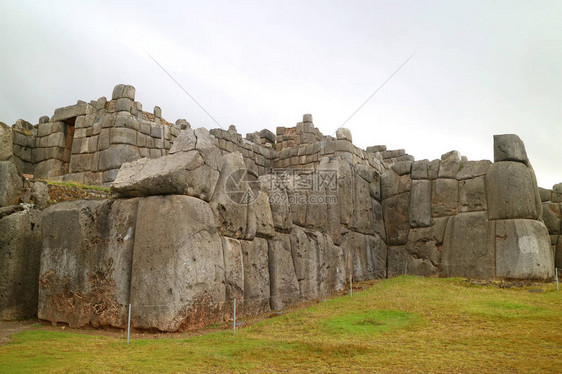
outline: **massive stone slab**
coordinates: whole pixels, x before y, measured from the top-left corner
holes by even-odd
[[[66,322],[72,327],[80,327],[85,325],[125,327],[126,323],[133,244],[135,230],[137,199],[112,201],[79,200],[56,204],[46,209],[43,214],[43,249],[39,282],[39,303],[38,318],[54,322]]]
[[[411,227],[427,227],[431,225],[432,221],[431,196],[431,181],[427,180],[412,180],[412,188],[410,198],[410,203],[409,218]]]
[[[489,219],[506,219],[519,218],[538,219],[542,212],[538,190],[534,174],[530,168],[519,162],[508,161],[494,163],[491,167],[486,177],[487,200]]]
[[[225,279],[226,295],[225,297],[226,303],[224,310],[230,314],[230,310],[233,306],[234,299],[236,299],[237,307],[237,312],[243,311],[246,309],[244,305],[244,270],[242,248],[240,241],[226,237],[222,237],[222,242],[224,258]]]
[[[224,155],[220,174],[210,203],[216,218],[216,224],[220,231],[221,235],[250,240],[254,238],[257,228],[256,215],[252,203],[259,192],[256,185],[252,186],[253,181],[259,185],[259,181],[256,177],[254,180],[246,168],[242,156],[239,152]]]
[[[441,178],[456,178],[461,166],[461,154],[457,151],[451,151],[442,155],[440,165],[438,177]]]
[[[492,163],[488,160],[482,160],[480,161],[469,161],[461,165],[461,168],[457,175],[457,179],[460,180],[470,179],[486,175]]]
[[[446,179],[440,178],[432,182],[432,213],[433,217],[438,217],[449,216],[457,214],[459,210],[459,194],[458,181],[455,179]]]
[[[111,187],[112,194],[116,197],[132,197],[175,194],[179,195],[183,194],[209,201],[214,192],[215,186],[219,177],[219,172],[204,164],[203,158],[198,151],[191,151],[177,153],[152,159],[148,158],[143,158],[123,165]]]
[[[26,209],[8,215],[0,219],[0,320],[21,320],[35,317],[37,313],[38,293],[38,282],[42,244],[41,233],[41,214],[38,210]]]
[[[354,279],[359,281],[368,279],[385,278],[386,272],[387,246],[377,235],[366,235],[351,231],[344,236],[342,246],[346,258],[347,268],[346,275],[352,274]],[[345,280],[349,283],[349,278]]]
[[[255,314],[270,311],[270,298],[271,292],[270,281],[269,258],[268,241],[259,237],[251,241],[245,240],[240,240],[243,256],[244,278],[244,314]]]
[[[209,205],[202,200],[182,195],[142,197],[139,202],[131,283],[132,325],[137,328],[148,329],[153,328],[163,331],[180,331],[198,328],[221,319],[226,298],[225,274],[222,241],[216,230],[213,214]]]
[[[554,255],[551,250],[550,239],[547,229],[542,222],[534,220],[522,219],[515,220],[498,220],[496,223],[496,276],[501,278],[514,279],[528,279],[547,280],[552,279],[554,271]]]
[[[509,161],[521,162],[527,165],[529,161],[526,153],[525,146],[521,139],[517,135],[513,134],[504,134],[500,135],[494,135],[494,162]]]
[[[410,226],[409,219],[410,192],[406,192],[389,198],[383,201],[382,205],[386,230],[387,245],[401,245],[406,243]]]
[[[299,285],[293,261],[291,245],[291,236],[286,234],[278,234],[272,239],[268,241],[269,247],[269,267],[270,279],[271,301],[270,305],[272,310],[281,310],[297,302],[301,299]]]
[[[23,184],[22,178],[19,175],[17,170],[15,166],[12,162],[8,161],[0,161],[0,207],[5,206],[16,204]]]
[[[268,175],[260,176],[259,180],[262,188],[268,191],[268,201],[270,205],[270,209],[272,214],[273,222],[275,230],[282,232],[290,232],[292,225],[290,213],[290,209],[287,192],[286,191],[283,180],[275,175],[270,174]]]
[[[448,277],[458,276],[471,278],[490,279],[494,278],[495,274],[495,261],[496,257],[495,248],[495,221],[488,221],[486,212],[471,212],[469,213],[461,213],[453,217],[449,218],[445,234],[445,238],[442,253],[442,263],[441,263],[443,274]]]
[[[485,178],[484,176],[459,181],[459,203],[460,207],[458,211],[462,212],[481,211],[487,210],[487,202]]]
[[[543,209],[543,219],[546,226],[550,235],[561,235],[561,226],[562,214],[560,206],[562,204],[554,203],[542,203]]]
[[[13,154],[13,138],[12,129],[4,123],[0,121],[0,161],[6,161],[10,159]]]

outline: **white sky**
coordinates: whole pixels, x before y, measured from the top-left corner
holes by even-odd
[[[229,1],[1,1],[0,9],[0,120],[12,125],[19,117],[36,124],[41,115],[52,115],[55,108],[73,104],[78,99],[88,101],[103,96],[110,98],[113,87],[119,83],[133,84],[145,111],[159,104],[167,121],[185,118],[195,127],[219,127],[146,55],[146,50],[173,75],[224,128],[234,123],[242,134],[276,126],[294,126],[305,113],[312,113],[317,127],[325,134],[332,134],[410,54],[417,53],[347,124],[358,146],[386,144],[389,149],[404,148],[417,159],[434,159],[455,148],[472,160],[493,159],[493,134],[516,133],[523,139],[540,185],[549,188],[562,179],[562,1],[259,1],[251,2]]]

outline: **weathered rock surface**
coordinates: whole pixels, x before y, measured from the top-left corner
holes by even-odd
[[[550,235],[561,235],[561,226],[562,214],[560,204],[554,203],[543,203],[543,219],[546,226]]]
[[[7,161],[12,157],[13,153],[13,137],[11,128],[4,123],[0,121],[0,161]]]
[[[257,228],[256,215],[253,206],[250,204],[255,197],[256,190],[252,188],[251,182],[241,154],[237,152],[224,155],[220,174],[210,203],[216,218],[216,225],[219,229],[221,235],[242,239],[250,240],[254,238]],[[256,183],[260,182],[256,178]]]
[[[133,197],[174,194],[178,195],[182,194],[199,198],[208,202],[214,191],[219,175],[219,171],[208,166],[199,152],[195,151],[187,151],[156,158],[143,158],[123,165],[111,187],[112,194],[117,197]]]
[[[442,266],[443,274],[448,277],[460,276],[473,278],[490,279],[494,278],[495,274],[495,221],[488,221],[486,212],[472,212],[470,213],[462,213],[449,218],[445,234],[445,238],[442,253]]]
[[[225,297],[227,302],[232,302],[236,298],[238,310],[244,310],[244,270],[242,248],[240,241],[230,238],[222,237],[222,242],[224,257],[226,295]],[[225,310],[230,311],[230,303],[227,303]]]
[[[17,170],[15,166],[12,162],[8,161],[0,161],[0,207],[5,206],[16,204],[18,202],[18,198],[21,189],[23,185],[22,179],[19,175]]]
[[[518,136],[514,134],[504,134],[502,135],[494,135],[494,162],[509,161],[521,162],[527,165],[528,164],[528,160],[524,144]]]
[[[114,201],[94,201],[80,200],[56,204],[46,209],[43,214],[43,249],[39,282],[39,318],[53,322],[67,322],[72,328],[87,325],[124,327],[126,322],[131,268],[131,262],[135,230],[137,199]]]
[[[538,189],[534,175],[531,169],[519,162],[507,161],[494,163],[491,167],[486,177],[487,200],[489,219],[506,219],[519,218],[538,219],[542,211],[538,197]]]
[[[143,197],[139,202],[131,285],[132,323],[137,328],[155,328],[161,331],[175,331],[196,328],[221,319],[226,295],[224,262],[222,241],[216,230],[214,218],[210,207],[206,202],[192,197],[179,195]],[[154,216],[167,217],[155,221]]]
[[[271,291],[270,280],[269,257],[268,242],[264,239],[258,237],[251,241],[243,240],[240,241],[242,249],[244,273],[244,307],[245,314],[255,314],[270,311],[270,299]]]
[[[366,235],[351,231],[345,235],[342,243],[342,247],[347,260],[347,273],[352,274],[354,279],[359,281],[368,279],[383,278],[386,276],[386,270],[387,248],[386,244],[377,235]]]
[[[554,185],[552,190],[551,201],[557,203],[562,203],[562,183],[560,183],[555,185]]]
[[[553,278],[554,266],[554,260],[550,245],[550,240],[547,229],[541,221],[518,219],[516,220],[498,220],[496,223],[496,276],[501,278],[514,279],[528,279],[547,280]]]
[[[411,227],[427,227],[431,225],[432,221],[431,194],[431,181],[427,180],[412,180],[412,188],[410,198],[410,205],[409,218]]]
[[[463,212],[482,211],[487,210],[487,206],[486,185],[484,176],[459,181],[459,202],[460,206],[459,211]]]
[[[383,201],[382,205],[384,216],[386,231],[387,245],[401,245],[406,243],[410,226],[409,217],[410,193],[402,193],[402,194],[391,197]]]
[[[432,213],[433,217],[451,216],[457,214],[459,210],[459,196],[458,181],[455,179],[446,179],[440,178],[432,182]]]
[[[283,187],[283,183],[277,176],[269,174],[260,177],[259,179],[261,187],[268,191],[268,199],[275,229],[281,232],[290,232],[292,225],[290,213],[290,209],[287,192]]]
[[[272,240],[268,241],[269,245],[269,267],[271,291],[271,310],[281,310],[301,300],[300,293],[299,283],[297,278],[293,261],[291,245],[291,236],[284,234],[278,234]]]
[[[24,209],[0,218],[0,320],[21,320],[35,317],[37,312],[38,294],[38,280],[42,245],[41,232],[41,213],[37,210]]]
[[[457,175],[457,179],[460,180],[470,179],[486,175],[492,163],[488,160],[482,160],[480,161],[469,161],[461,165],[461,168]]]
[[[457,151],[451,151],[441,156],[441,160],[438,177],[441,178],[456,178],[461,166],[461,154]]]

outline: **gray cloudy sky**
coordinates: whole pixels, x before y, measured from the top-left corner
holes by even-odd
[[[87,101],[110,95],[117,83],[133,84],[145,111],[159,104],[167,121],[185,118],[194,126],[218,127],[144,52],[148,51],[225,127],[234,123],[241,133],[296,124],[304,113],[312,113],[316,127],[331,135],[411,53],[417,52],[410,62],[345,125],[353,132],[354,143],[362,147],[384,143],[390,148],[404,148],[417,159],[434,159],[453,148],[472,159],[493,159],[493,134],[517,133],[523,140],[541,186],[548,187],[562,181],[562,1],[258,1],[252,2],[230,1],[5,1],[0,2],[0,120],[12,125],[19,117],[36,124],[41,115],[52,115],[55,108],[72,104],[78,99]]]

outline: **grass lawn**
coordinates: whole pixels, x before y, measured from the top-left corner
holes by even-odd
[[[133,339],[128,346],[123,338],[51,330],[41,327],[14,335],[11,342],[0,347],[0,373],[11,373],[36,371],[47,372],[333,372],[451,372],[455,373],[540,372],[562,372],[562,291],[557,292],[554,284],[504,289],[491,286],[475,286],[461,279],[437,279],[402,276],[373,284],[354,294],[325,301],[241,328],[235,335],[228,329],[196,336],[174,336],[164,339]]]

